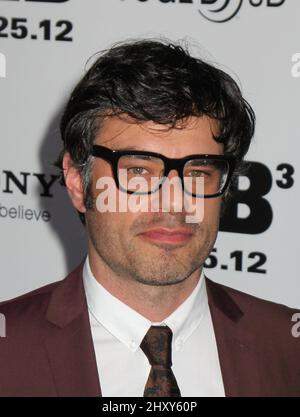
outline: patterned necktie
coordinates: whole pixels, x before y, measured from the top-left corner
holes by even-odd
[[[171,368],[172,364],[171,354],[172,330],[167,326],[151,326],[140,345],[141,348],[147,357],[151,366],[150,373],[144,391],[144,397],[182,397],[175,377]]]

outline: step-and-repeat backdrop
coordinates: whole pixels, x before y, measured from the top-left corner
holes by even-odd
[[[220,66],[239,82],[245,96],[255,109],[257,116],[257,128],[255,138],[247,158],[251,163],[249,174],[240,181],[240,201],[236,201],[223,223],[214,249],[206,264],[206,274],[214,280],[264,298],[300,308],[299,235],[300,204],[298,170],[300,166],[300,28],[299,23],[300,1],[291,0],[0,0],[0,115],[1,119],[0,186],[0,256],[1,261],[0,300],[8,299],[64,277],[84,256],[86,249],[85,231],[69,201],[64,188],[58,183],[58,173],[52,165],[61,147],[58,126],[63,107],[73,86],[86,70],[86,62],[94,53],[126,39],[164,37],[189,43],[192,53]]]

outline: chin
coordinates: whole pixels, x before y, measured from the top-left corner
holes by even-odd
[[[178,278],[176,279],[172,278],[164,280],[159,280],[143,278],[139,278],[137,281],[142,284],[150,286],[156,286],[158,287],[175,285],[180,283],[184,281],[187,278]]]

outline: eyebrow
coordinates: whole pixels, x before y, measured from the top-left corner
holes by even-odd
[[[132,145],[134,146],[128,146],[115,149],[117,148],[115,148],[112,150],[119,151],[136,150],[142,152],[150,152],[158,154],[160,154],[159,152],[151,150],[151,151],[139,148],[140,147],[136,146]],[[214,154],[217,155],[224,156],[224,154]],[[165,156],[162,154],[161,154],[161,155]],[[188,154],[187,156],[189,156]]]
[[[143,149],[141,149],[137,146],[126,146],[128,147],[116,148],[118,149],[114,148],[114,150],[118,151],[133,150],[137,150],[143,152],[143,151],[147,152],[147,150]]]

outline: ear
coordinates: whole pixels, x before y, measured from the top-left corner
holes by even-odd
[[[87,212],[84,204],[84,193],[83,189],[81,176],[80,172],[74,165],[70,155],[67,151],[63,158],[63,168],[64,178],[67,190],[74,207],[81,213]]]

